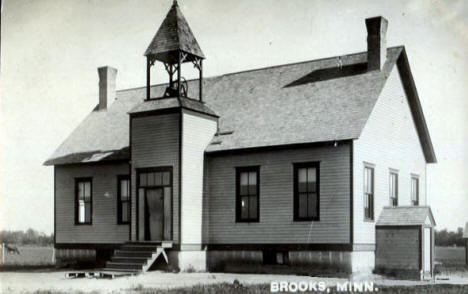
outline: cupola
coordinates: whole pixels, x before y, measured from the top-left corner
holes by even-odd
[[[145,53],[147,60],[147,86],[146,99],[149,100],[161,97],[151,97],[150,90],[151,69],[157,60],[162,63],[169,77],[169,83],[162,97],[186,98],[197,98],[202,102],[203,70],[202,62],[205,57],[189,26],[178,5],[177,1],[174,1],[169,11],[153,39],[149,45]],[[199,97],[188,97],[188,84],[182,75],[182,63],[192,63],[199,72]]]

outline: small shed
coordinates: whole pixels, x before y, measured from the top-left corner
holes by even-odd
[[[468,221],[465,225],[464,233],[463,234],[463,238],[465,242],[465,256],[467,266],[468,264]]]
[[[404,278],[417,279],[432,279],[434,263],[434,233],[435,221],[429,206],[400,206],[398,207],[384,207],[376,224],[376,240],[375,267],[377,272],[396,276]]]

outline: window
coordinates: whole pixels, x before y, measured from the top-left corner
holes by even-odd
[[[75,224],[92,224],[92,178],[77,178],[75,181],[75,191],[76,195],[75,206]]]
[[[117,194],[118,202],[118,223],[121,224],[128,224],[130,220],[130,181],[129,176],[124,175],[126,176],[118,176],[118,196]]]
[[[395,172],[390,172],[389,183],[390,206],[398,206],[398,174]]]
[[[374,168],[367,166],[364,169],[364,218],[367,220],[373,220],[374,218]]]
[[[236,222],[259,222],[259,169],[258,165],[253,167],[242,167],[236,169],[236,180],[237,184],[236,193]]]
[[[413,206],[418,206],[419,204],[419,178],[415,176],[412,176],[411,181],[411,201]]]
[[[319,162],[312,162],[310,163],[300,163],[294,165],[294,221],[309,220],[319,220]]]

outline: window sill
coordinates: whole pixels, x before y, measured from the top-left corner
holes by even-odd
[[[75,223],[75,226],[79,226],[88,225],[89,226],[93,224],[91,223]]]
[[[316,221],[320,221],[320,219],[318,218],[296,218],[292,221],[297,222],[307,222]]]
[[[364,222],[373,223],[376,221],[373,219],[364,219]]]
[[[130,225],[130,222],[118,222],[117,225]]]
[[[261,221],[257,220],[236,220],[236,223],[258,223]]]

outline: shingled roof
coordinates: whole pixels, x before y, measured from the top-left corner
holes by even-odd
[[[165,61],[167,55],[178,50],[181,50],[204,59],[204,55],[180,9],[176,1],[175,0],[166,17],[161,25],[146,51],[144,55],[147,56],[155,56]]]
[[[396,207],[384,207],[377,221],[376,226],[403,226],[422,225],[429,224],[435,226],[436,224],[430,208],[429,206],[398,206]]]
[[[219,116],[219,134],[207,148],[206,153],[270,146],[319,142],[329,142],[359,138],[364,127],[390,73],[405,55],[403,46],[387,49],[387,60],[382,71],[367,71],[365,65],[367,58],[367,52],[272,67],[223,75],[204,79],[204,101],[207,109]],[[129,131],[129,112],[156,102],[143,102],[146,96],[146,88],[139,88],[118,91],[116,101],[105,111],[92,111],[46,162],[45,165],[63,164],[120,159],[128,159]],[[427,162],[435,162],[429,136],[416,94],[411,105],[413,114],[421,114],[414,117]],[[151,86],[151,97],[162,97],[167,84]],[[188,81],[189,97],[197,97],[198,80]]]

